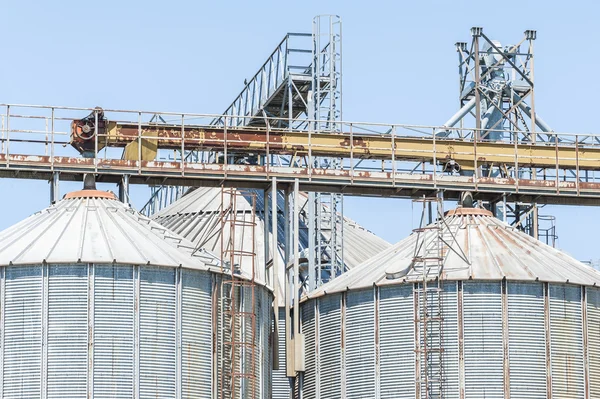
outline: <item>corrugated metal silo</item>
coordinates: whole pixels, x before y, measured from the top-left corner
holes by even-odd
[[[215,233],[218,227],[222,201],[220,188],[200,187],[190,192],[173,204],[157,213],[153,218],[157,222],[209,250],[220,250],[220,235]],[[344,261],[347,268],[352,268],[389,247],[389,243],[367,230],[348,218],[344,218]],[[273,382],[272,386],[274,399],[286,399],[292,397],[291,381],[287,378],[285,368],[285,319],[282,283],[279,295],[280,300],[279,319],[280,323],[279,356],[280,369],[273,372]],[[271,244],[272,236],[270,226],[265,230],[263,210],[264,204],[264,193],[260,190],[256,190],[258,223],[255,242],[257,257],[257,264],[265,265],[264,255],[265,241]],[[284,217],[284,198],[282,194],[277,198],[278,216],[278,227],[280,247],[277,252],[279,259],[278,263],[280,267],[279,275],[284,277],[284,232],[286,221]],[[308,228],[302,222],[299,231],[299,240],[302,250],[309,246]],[[249,204],[238,204],[238,212],[248,214],[250,210]],[[307,195],[301,194],[299,208],[306,209]],[[247,240],[242,230],[239,238]]]
[[[206,250],[197,250],[195,245],[119,202],[112,194],[93,190],[85,190],[69,194],[64,199],[0,233],[0,398],[148,398],[218,398],[220,386],[217,377],[229,363],[222,350],[223,314],[215,306],[221,299],[218,289],[223,278],[218,257]],[[256,349],[261,361],[255,376],[260,397],[269,398],[270,359],[269,338],[271,319],[269,310],[273,295],[262,280],[257,282],[256,310],[242,304],[244,311],[253,312],[256,318]],[[238,278],[248,279],[243,269]]]
[[[600,394],[600,380],[596,375],[600,365],[600,288],[600,273],[496,219],[487,210],[459,208],[447,213],[442,224],[447,231],[444,247],[444,265],[440,295],[442,327],[436,339],[441,340],[441,389],[444,398],[594,398]],[[417,233],[306,296],[302,304],[302,328],[306,343],[305,357],[306,369],[302,376],[302,398],[373,398],[390,399],[423,397],[423,356],[418,354],[423,342],[418,321],[422,314],[420,301],[422,274],[416,271],[413,262]]]

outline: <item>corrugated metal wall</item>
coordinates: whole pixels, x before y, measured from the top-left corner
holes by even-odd
[[[272,395],[273,399],[292,399],[292,389],[290,380],[287,376],[285,366],[286,359],[285,338],[285,307],[278,308],[279,316],[279,337],[278,341],[279,361],[279,369],[273,371],[272,378]],[[307,363],[310,355],[313,353],[312,358],[314,362],[314,351],[309,351],[307,347],[306,354],[306,359]],[[304,316],[306,311],[303,307],[303,319],[308,323],[310,323],[308,316]]]
[[[210,275],[187,270],[182,270],[182,320],[186,320],[181,327],[181,335],[182,399],[202,398],[210,398],[212,388],[210,376],[212,372],[212,323],[212,310],[211,297],[212,283]]]
[[[549,292],[550,316],[550,334],[552,385],[552,399],[565,399],[584,398],[584,369],[582,323],[581,300],[581,287],[558,285],[550,285]]]
[[[94,344],[93,394],[95,399],[121,398],[125,399],[133,397],[134,369],[134,312],[134,283],[132,266],[102,266],[94,266],[94,328],[93,332]]]
[[[315,309],[317,301],[311,301],[302,306],[302,331],[305,337],[305,371],[303,376],[302,399],[307,398],[316,398],[317,392],[317,347],[318,341],[316,331],[316,315]],[[284,362],[280,364],[280,368],[285,374],[285,358]],[[281,328],[285,328],[285,323],[283,320]],[[283,345],[286,345],[284,340]]]
[[[590,387],[589,398],[600,398],[600,289],[594,288],[587,288],[587,319],[588,325],[587,332],[589,373]]]
[[[507,283],[508,305],[509,365],[510,391],[511,399],[531,399],[547,397],[546,344],[543,285],[538,283]]]
[[[47,398],[87,398],[87,390],[88,330],[88,268],[80,265],[72,266],[50,266],[48,280],[48,320],[47,345],[48,349],[47,358]]]
[[[342,349],[341,295],[337,294],[321,298],[318,303],[319,309],[319,332],[318,336],[320,349],[318,360],[320,374],[319,391],[321,399],[342,399],[342,393]]]
[[[445,282],[443,289],[444,326],[443,331],[445,398],[458,399],[464,386],[464,398],[496,398],[527,399],[548,397],[547,387],[551,378],[552,398],[585,398],[585,378],[583,333],[587,330],[589,345],[587,351],[589,367],[589,398],[600,397],[600,289],[587,288],[587,328],[583,326],[582,287],[528,282],[494,282],[468,281],[460,283],[460,292],[456,282]],[[393,399],[416,397],[417,366],[415,356],[415,296],[412,284],[399,284],[330,295],[303,303],[302,321],[306,342],[306,371],[303,375],[302,399],[329,398],[340,397],[343,391],[339,383],[345,381],[345,397]],[[551,361],[547,363],[546,354],[547,346],[551,351]],[[462,335],[464,343],[462,349],[458,341]],[[548,322],[550,337],[545,336]],[[544,287],[549,287],[547,298]]]
[[[36,398],[41,396],[42,336],[43,290],[42,279],[42,267],[10,267],[6,269],[6,277],[4,299],[4,324],[3,387],[2,398]]]
[[[500,283],[482,283],[464,282],[463,287],[464,352],[465,382],[465,398],[470,399],[491,398],[504,398],[503,372],[502,306],[501,289]]]
[[[376,373],[375,366],[375,320],[374,289],[360,291],[354,292],[347,296],[346,324],[345,335],[346,369],[346,397],[350,399],[368,398],[375,390]]]
[[[415,363],[414,302],[412,285],[394,285],[396,286],[383,287],[379,289],[380,300],[379,305],[379,330],[380,352],[380,399],[410,399],[415,398]]]
[[[443,316],[444,320],[443,325],[443,365],[444,393],[443,397],[446,399],[458,399],[460,391],[459,378],[459,366],[458,311],[457,282],[444,282],[443,286],[442,299]]]
[[[171,268],[142,267],[140,278],[140,316],[139,329],[140,341],[139,345],[140,361],[139,371],[140,385],[140,397],[158,396],[164,398],[174,398],[176,390],[176,299],[175,270]]]
[[[213,279],[212,274],[204,271],[143,266],[105,265],[74,265],[12,266],[0,268],[0,303],[3,322],[0,377],[1,398],[130,398],[134,397],[187,398],[211,398],[218,394],[213,385]],[[270,379],[269,339],[271,294],[263,287],[257,286],[257,300],[260,305],[257,321],[257,355],[261,360],[261,368],[256,380],[261,390],[261,398],[269,399]]]

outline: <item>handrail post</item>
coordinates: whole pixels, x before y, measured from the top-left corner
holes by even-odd
[[[184,170],[185,158],[185,142],[184,144],[185,134],[184,122],[185,118],[183,113],[181,116],[181,157],[180,164],[181,176],[183,177],[185,174]]]
[[[392,186],[395,187],[396,185],[396,168],[395,147],[396,125],[392,126],[391,137],[391,150],[392,172]]]
[[[96,108],[94,111],[94,119],[95,123],[94,128],[94,170],[96,174],[98,171],[98,124],[99,120],[98,111]]]
[[[6,164],[7,168],[10,167],[10,157],[9,159],[10,151],[9,147],[10,143],[10,105],[7,105],[6,116],[6,140],[5,144],[6,154]]]
[[[52,107],[51,112],[51,139],[50,154],[50,158],[51,170],[54,171],[54,143],[55,139],[54,134],[55,136],[55,109],[56,108]]]
[[[224,122],[224,161],[223,166],[224,176],[226,179],[227,175],[228,157],[227,138],[228,126],[227,121],[227,117],[225,117]]]
[[[579,142],[578,135],[576,135],[575,138],[575,147],[576,167],[576,190],[578,197],[580,194],[580,179],[579,158]]]
[[[432,141],[433,157],[433,176],[434,188],[437,189],[437,158],[436,137],[436,129],[432,127],[432,137],[433,143]]]
[[[518,153],[518,131],[514,136],[514,159],[515,169],[514,173],[515,187],[515,192],[518,193],[519,189],[519,174]]]
[[[555,175],[555,180],[557,195],[560,191],[559,184],[560,183],[559,176],[559,156],[558,139],[558,135],[554,133],[555,151],[555,168],[556,166]]]
[[[141,124],[142,116],[141,112],[138,112],[138,157],[137,162],[138,170],[138,174],[141,174],[142,156],[142,138],[141,140],[142,135],[142,131]]]
[[[349,130],[350,136],[350,173],[351,181],[353,184],[354,180],[354,140],[353,129],[353,125],[351,122],[349,125],[350,132]]]

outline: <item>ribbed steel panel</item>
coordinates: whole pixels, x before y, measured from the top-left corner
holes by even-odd
[[[316,347],[317,340],[316,329],[316,314],[315,309],[317,300],[313,300],[304,304],[302,308],[302,331],[305,337],[305,372],[303,378],[303,399],[316,398],[317,392],[317,370]],[[285,362],[280,364],[280,370],[285,374]],[[286,345],[284,341],[282,345]]]
[[[261,332],[260,353],[262,365],[260,376],[262,380],[262,394],[261,398],[268,399],[272,399],[271,385],[272,387],[272,366],[270,353],[269,349],[271,344],[270,339],[271,338],[272,324],[271,316],[272,310],[272,300],[267,290],[258,290],[261,298],[260,311],[261,316],[258,325]]]
[[[581,287],[551,284],[549,289],[550,311],[550,322],[552,385],[552,399],[558,399],[584,398],[584,371],[581,300]]]
[[[176,373],[176,352],[175,310],[176,298],[175,275],[174,269],[150,267],[142,267],[140,279],[140,341],[139,345],[140,355],[139,373],[140,383],[140,398],[151,397],[174,398],[176,391],[175,377]]]
[[[47,398],[87,398],[88,327],[88,265],[79,265],[49,266],[48,279],[48,292],[47,361]]]
[[[278,310],[279,314],[279,333],[278,337],[279,363],[279,370],[273,370],[272,379],[272,395],[273,399],[291,399],[292,391],[290,380],[286,374],[285,363],[286,359],[285,336],[285,308],[281,306]],[[311,373],[314,382],[314,368],[308,371],[308,362],[310,357],[314,367],[314,311],[309,319],[304,318],[308,316],[307,311],[307,307],[314,307],[314,302],[302,306],[302,314],[303,332],[305,335],[306,348],[305,355],[307,370],[305,373],[305,381],[307,373]],[[307,334],[307,330],[312,333],[310,342]],[[313,349],[309,351],[309,344]],[[312,327],[308,325],[312,323]]]
[[[491,398],[504,398],[503,360],[502,313],[501,283],[464,282],[463,287],[464,350],[465,380],[465,398],[470,399]]]
[[[41,394],[42,334],[42,266],[33,266],[31,267],[7,267],[6,272],[4,344],[4,369],[3,398],[39,398]]]
[[[347,296],[345,329],[346,367],[346,398],[355,399],[374,397],[376,376],[375,371],[375,324],[374,289],[349,292]]]
[[[547,394],[546,346],[543,283],[517,283],[509,282],[507,286],[508,302],[508,317],[510,394],[512,399],[522,399],[545,398]]]
[[[414,336],[414,305],[412,285],[395,285],[397,286],[380,287],[379,322],[380,356],[380,399],[415,399],[415,369]]]
[[[341,295],[337,294],[319,299],[319,363],[320,381],[319,388],[320,398],[325,399],[333,399],[342,398],[342,382],[341,375],[342,351],[341,342],[342,340]]]
[[[444,282],[441,295],[442,299],[443,319],[443,342],[442,346],[443,352],[443,386],[444,392],[443,397],[446,399],[455,399],[459,398],[459,357],[458,334],[458,309],[457,286],[457,282]]]
[[[587,299],[588,343],[589,380],[590,398],[600,398],[600,289],[596,288],[586,288],[587,292]]]
[[[212,327],[211,297],[212,283],[210,274],[200,271],[184,270],[182,272],[182,299],[181,310],[182,314],[181,337],[182,384],[181,395],[182,399],[195,398],[210,398],[212,390],[211,378],[212,368]]]
[[[134,297],[133,266],[111,266],[97,265],[94,272],[94,354],[93,387],[94,399],[129,398],[133,397],[133,365],[134,343]]]

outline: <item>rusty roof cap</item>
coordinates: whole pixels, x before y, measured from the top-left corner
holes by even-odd
[[[488,210],[479,208],[467,208],[460,207],[453,209],[446,212],[445,216],[456,216],[467,215],[488,216],[493,216],[492,212]]]
[[[111,199],[116,200],[117,198],[114,193],[110,192],[103,191],[97,190],[84,189],[84,190],[75,191],[68,193],[64,196],[64,199],[83,198],[100,198]]]

